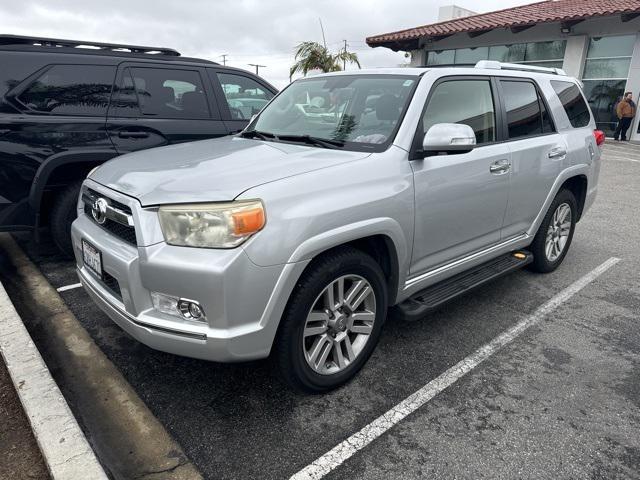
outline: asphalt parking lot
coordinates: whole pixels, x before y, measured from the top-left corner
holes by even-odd
[[[246,364],[224,365],[183,358],[151,350],[128,336],[95,307],[81,288],[70,288],[59,293],[99,346],[208,479],[289,478],[451,367],[530,315],[552,297],[614,256],[621,260],[494,355],[333,470],[325,478],[542,478],[640,478],[640,219],[640,147],[610,142],[605,148],[598,201],[578,225],[570,251],[560,269],[548,276],[519,271],[470,293],[417,323],[387,322],[378,348],[362,372],[348,386],[326,395],[310,396],[291,392],[278,381],[268,361]],[[77,283],[73,263],[60,257],[46,240],[37,245],[26,236],[15,237],[55,289]]]

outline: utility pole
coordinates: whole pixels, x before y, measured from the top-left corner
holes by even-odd
[[[326,48],[326,40],[323,26],[321,18],[319,16],[319,21],[322,34],[323,39],[323,43],[325,50]]]
[[[252,64],[247,64],[255,67],[256,75],[259,75],[259,68],[264,68],[268,67],[266,65]]]
[[[222,59],[223,65],[226,66],[226,56],[227,58],[228,54],[223,54],[221,55]]]
[[[345,38],[344,43],[344,52],[345,56],[343,58],[343,70],[346,70],[346,60],[347,46],[347,41]]]

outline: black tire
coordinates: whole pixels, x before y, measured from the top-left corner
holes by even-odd
[[[387,311],[387,291],[384,274],[376,261],[370,256],[354,248],[345,247],[326,254],[315,260],[301,277],[292,294],[282,318],[274,345],[273,357],[284,380],[292,387],[310,393],[319,393],[337,388],[352,379],[367,361],[378,342]],[[307,363],[303,347],[304,327],[308,313],[325,287],[341,276],[350,274],[360,276],[369,282],[375,295],[376,315],[371,334],[362,350],[350,364],[340,372],[329,375],[323,375],[313,370]]]
[[[571,191],[563,189],[556,195],[545,216],[532,243],[529,248],[535,258],[529,266],[530,270],[541,273],[548,273],[554,271],[563,261],[570,247],[574,233],[577,216],[577,203],[575,197]],[[548,258],[546,254],[545,248],[547,233],[556,209],[563,204],[567,204],[571,210],[571,224],[568,238],[560,255],[553,262]]]
[[[71,224],[77,217],[77,204],[82,182],[81,180],[66,187],[56,198],[50,214],[50,230],[53,241],[62,253],[69,257],[73,257],[73,249],[71,237]]]

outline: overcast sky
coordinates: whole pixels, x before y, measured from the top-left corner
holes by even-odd
[[[182,55],[199,57],[221,62],[221,54],[228,54],[226,64],[250,70],[249,62],[267,65],[259,73],[279,88],[288,84],[288,70],[293,62],[293,48],[301,41],[323,41],[318,18],[323,21],[327,45],[332,51],[341,48],[344,39],[359,56],[363,67],[394,66],[407,62],[402,52],[396,53],[384,48],[371,49],[363,41],[368,36],[435,22],[439,6],[453,4],[451,0],[319,0],[312,1],[279,0],[111,0],[107,2],[88,0],[0,0],[0,33],[6,33],[176,48]],[[481,12],[490,11],[531,2],[526,0],[456,0],[456,5]]]

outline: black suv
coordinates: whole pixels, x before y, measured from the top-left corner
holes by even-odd
[[[276,93],[276,89],[264,80],[246,71],[223,66],[211,61],[183,57],[176,51],[171,49],[28,37],[0,35],[0,231],[32,230],[37,233],[40,227],[49,225],[54,241],[64,251],[71,255],[70,226],[76,215],[76,204],[81,182],[94,167],[120,154],[163,145],[222,136],[239,132],[248,122]]]

